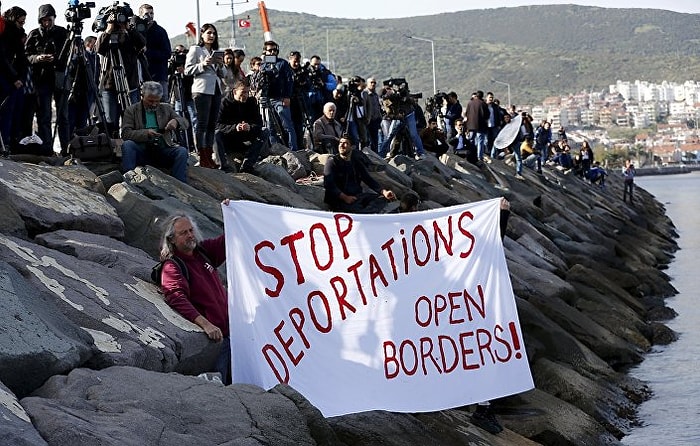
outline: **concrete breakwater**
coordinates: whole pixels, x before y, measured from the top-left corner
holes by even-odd
[[[426,209],[504,196],[511,202],[512,213],[504,245],[529,361],[537,389],[491,402],[506,431],[494,436],[469,423],[472,406],[431,413],[407,414],[376,411],[326,419],[291,387],[279,386],[267,392],[251,385],[224,386],[192,376],[210,370],[216,349],[199,329],[169,309],[148,279],[158,250],[159,222],[170,213],[186,212],[193,216],[207,238],[222,231],[220,201],[224,198],[243,199],[308,209],[324,209],[323,188],[309,181],[295,181],[321,172],[326,155],[275,149],[258,165],[259,177],[190,167],[188,186],[149,166],[121,175],[115,165],[55,166],[0,160],[0,194],[4,210],[0,234],[0,319],[0,412],[7,421],[0,425],[0,437],[12,444],[242,444],[252,438],[261,443],[280,445],[389,445],[546,444],[554,445],[617,444],[634,421],[636,406],[650,394],[647,385],[624,374],[628,367],[639,362],[653,344],[671,342],[675,335],[659,322],[674,315],[664,305],[664,298],[676,293],[663,271],[676,249],[674,225],[665,215],[663,206],[639,188],[633,206],[622,202],[622,179],[611,175],[604,189],[552,168],[539,175],[525,169],[525,181],[514,179],[513,167],[499,160],[480,169],[452,155],[416,161],[399,155],[389,163],[368,153],[379,169],[371,175],[400,195],[411,189],[419,194]]]

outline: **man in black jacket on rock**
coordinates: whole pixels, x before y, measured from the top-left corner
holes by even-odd
[[[233,166],[228,162],[227,153],[231,153],[235,158],[242,159],[239,171],[247,173],[255,173],[254,166],[260,155],[264,142],[267,138],[264,134],[262,118],[257,102],[253,97],[249,96],[249,86],[244,82],[237,82],[231,91],[222,101],[215,134],[215,146],[220,162],[222,171],[234,171]]]

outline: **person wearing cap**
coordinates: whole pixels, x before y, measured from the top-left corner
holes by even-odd
[[[68,32],[66,28],[55,25],[56,12],[52,4],[45,4],[38,7],[38,19],[39,27],[29,33],[25,46],[25,51],[32,70],[32,80],[34,85],[37,101],[36,105],[37,135],[42,139],[42,151],[51,154],[53,150],[52,115],[52,100],[57,111],[58,134],[62,151],[66,150],[71,137],[69,128],[68,107],[64,100],[71,85],[65,85],[65,78],[66,60],[58,60],[68,37]]]

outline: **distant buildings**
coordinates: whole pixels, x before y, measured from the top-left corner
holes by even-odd
[[[659,84],[639,80],[632,82],[619,80],[609,87],[608,91],[590,92],[583,92],[566,96],[545,98],[541,105],[534,105],[529,111],[536,122],[546,119],[552,123],[552,128],[557,129],[560,125],[566,128],[575,128],[584,137],[592,139],[599,136],[599,131],[594,132],[584,130],[590,127],[600,127],[607,128],[616,127],[641,129],[635,141],[623,142],[637,149],[653,153],[653,158],[662,163],[695,162],[700,154],[700,135],[697,128],[700,121],[700,82],[688,81],[681,83],[663,81]],[[657,124],[658,132],[650,135],[647,129],[653,124]],[[601,140],[607,141],[606,134]]]

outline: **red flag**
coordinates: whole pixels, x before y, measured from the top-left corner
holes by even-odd
[[[185,35],[192,37],[196,37],[197,34],[195,24],[192,22],[188,22],[185,27],[186,29]]]
[[[251,27],[251,23],[249,20],[245,19],[240,19],[239,18],[238,23],[239,28],[249,28]]]

